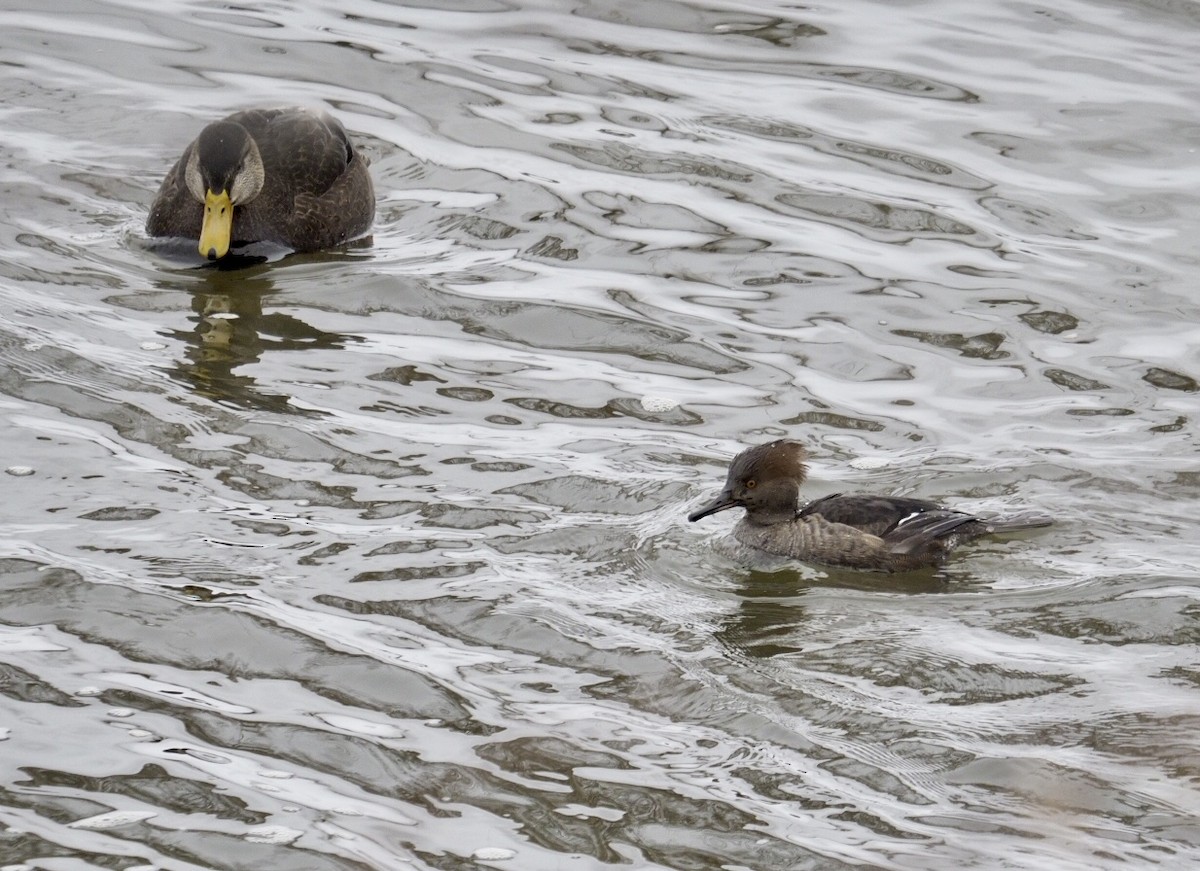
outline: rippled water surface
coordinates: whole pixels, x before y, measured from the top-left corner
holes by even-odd
[[[1186,1],[834,3],[500,0],[243,4],[82,0],[47,5],[9,0],[0,7],[0,485],[0,866],[23,869],[839,869],[1111,869],[1200,863],[1200,585],[1197,581],[1200,169],[1200,12]],[[329,107],[370,157],[380,205],[370,245],[219,271],[169,255],[143,236],[146,211],[163,173],[204,123],[240,107],[280,102]],[[728,543],[729,513],[689,526],[684,514],[713,495],[738,447],[787,434],[812,446],[811,495],[860,489],[920,495],[979,511],[1051,510],[1053,529],[968,547],[939,572],[893,578],[744,563]]]

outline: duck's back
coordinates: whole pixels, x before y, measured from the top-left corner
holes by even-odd
[[[264,188],[260,196],[235,215],[235,235],[244,241],[265,240],[282,243],[296,250],[311,250],[340,244],[367,231],[374,217],[374,194],[365,159],[353,148],[342,125],[327,113],[291,108],[275,109],[255,109],[237,113],[229,119],[244,126],[258,146],[265,170]]]
[[[266,174],[263,197],[312,195],[318,197],[325,195],[350,168],[357,156],[342,125],[327,113],[298,108],[277,108],[273,109],[252,109],[237,113],[227,119],[244,127],[258,146]]]

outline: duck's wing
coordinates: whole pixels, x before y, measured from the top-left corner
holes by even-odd
[[[972,515],[944,508],[926,500],[901,497],[835,494],[812,502],[800,512],[800,516],[818,516],[832,523],[839,523],[879,537],[888,553],[913,555],[944,550],[954,544],[946,537],[966,531],[963,527],[978,520]]]
[[[326,194],[349,169],[357,156],[342,125],[328,113],[299,108],[249,110],[236,114],[229,119],[243,125],[258,147],[266,175],[263,195],[270,197],[282,191],[293,197],[305,195],[320,197]]]
[[[293,107],[270,109],[253,109],[231,115],[229,119],[244,126],[254,140],[263,162],[265,179],[262,193],[235,215],[235,235],[246,240],[265,240],[280,243],[300,252],[336,246],[368,233],[374,217],[375,199],[366,159],[353,147],[342,125],[328,113]]]
[[[881,537],[889,551],[896,554],[918,554],[930,552],[943,552],[954,546],[962,535],[969,532],[971,538],[982,533],[978,519],[970,514],[941,508],[937,508],[909,515],[901,520]]]
[[[867,495],[851,495],[833,494],[809,503],[799,512],[799,516],[819,516],[830,522],[843,524],[883,538],[900,525],[910,523],[925,515],[938,512],[951,513],[932,502],[913,498]]]

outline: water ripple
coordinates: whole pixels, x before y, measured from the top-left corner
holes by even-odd
[[[5,862],[272,868],[608,868],[1114,868],[1194,860],[1195,690],[1194,403],[1200,380],[1194,295],[1194,15],[1181,4],[901,5],[860,0],[838,7],[533,0],[230,7],[192,1],[78,0],[56,13],[3,11],[0,272],[0,421],[7,512],[0,512],[0,701],[8,774],[0,794]],[[203,269],[186,247],[146,241],[141,226],[161,176],[205,120],[259,102],[329,106],[369,156],[380,200],[373,238],[350,249]],[[939,571],[890,579],[755,559],[727,539],[727,526],[689,527],[684,512],[719,488],[728,460],[742,445],[785,435],[805,439],[814,455],[807,495],[870,489],[943,500],[971,511],[1052,511],[1056,526],[1026,538],[978,543]]]

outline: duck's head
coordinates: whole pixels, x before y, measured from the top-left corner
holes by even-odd
[[[254,140],[241,125],[220,120],[205,127],[196,142],[185,170],[186,183],[193,196],[205,206],[199,245],[201,255],[210,259],[219,259],[227,253],[231,243],[234,208],[255,199],[263,187],[264,173],[262,160]]]
[[[808,454],[800,442],[784,439],[747,449],[736,456],[731,464],[724,488],[716,499],[688,515],[688,521],[694,522],[712,514],[734,507],[744,507],[751,521],[768,523],[791,519],[796,514],[800,487],[808,473],[804,462]]]

